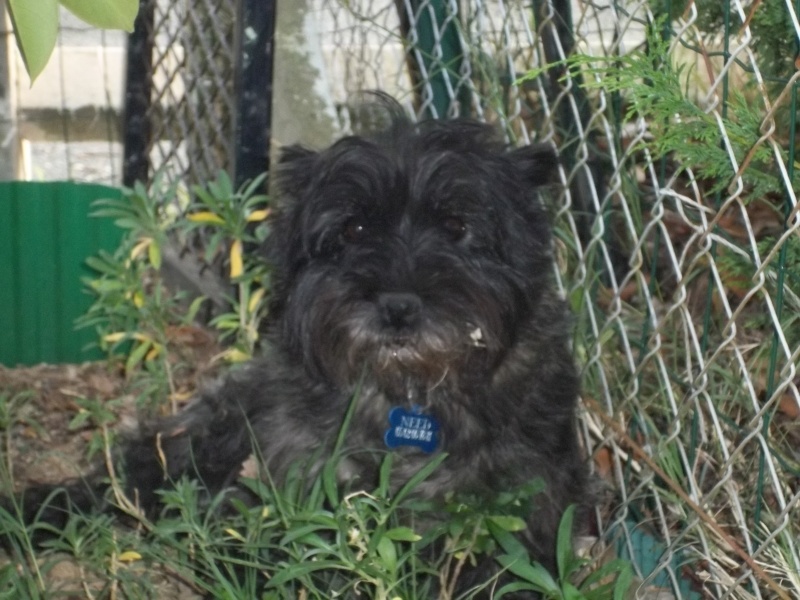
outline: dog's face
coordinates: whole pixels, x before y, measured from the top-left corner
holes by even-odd
[[[282,342],[310,368],[338,385],[358,381],[365,369],[380,379],[412,378],[431,385],[455,370],[490,368],[514,340],[517,326],[532,312],[551,273],[549,225],[534,189],[551,178],[557,160],[550,146],[531,146],[509,152],[494,139],[492,128],[469,121],[399,127],[379,139],[349,137],[318,153],[295,147],[285,150],[280,169],[282,201],[271,238],[271,258],[274,265],[273,318],[277,320]]]

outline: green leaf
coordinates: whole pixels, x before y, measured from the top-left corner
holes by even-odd
[[[491,534],[499,544],[501,548],[511,556],[519,556],[529,560],[527,550],[523,544],[513,535],[503,528],[497,525],[490,519],[486,523],[488,529]]]
[[[628,596],[628,592],[632,585],[633,581],[633,571],[629,564],[622,564],[614,586],[613,596],[614,600],[623,600]]]
[[[562,590],[563,600],[586,600],[586,596],[571,583],[569,581],[565,581],[562,585]]]
[[[504,586],[491,597],[495,600],[499,600],[509,593],[515,593],[521,591],[541,591],[539,587],[531,584],[520,582],[514,582]]]
[[[60,0],[61,4],[82,20],[96,27],[108,29],[121,29],[129,32],[133,30],[134,23],[139,7],[139,0]],[[43,0],[34,0],[38,3]],[[33,3],[31,0],[27,3]]]
[[[156,269],[160,269],[162,260],[160,245],[154,240],[148,245],[148,258],[151,265]]]
[[[290,581],[301,578],[311,573],[328,569],[334,569],[347,570],[346,566],[335,560],[320,560],[318,561],[310,561],[298,564],[278,565],[279,569],[266,584],[266,588],[277,588],[284,585]]]
[[[447,453],[442,452],[436,456],[405,483],[397,493],[391,503],[387,512],[392,513],[402,501],[407,496],[423,481],[430,476],[447,457]]]
[[[131,372],[143,359],[152,346],[151,341],[145,341],[140,344],[131,352],[126,361],[125,368],[126,372]]]
[[[497,561],[510,572],[520,578],[539,588],[539,591],[557,597],[559,593],[559,588],[551,575],[541,564],[528,562],[524,556],[518,556],[502,555],[497,557]]]
[[[525,520],[519,517],[507,515],[495,515],[487,517],[490,521],[502,529],[509,532],[516,532],[521,531],[527,528],[527,524]]]
[[[571,570],[571,567],[574,556],[572,545],[574,515],[576,509],[575,505],[570,505],[565,511],[562,517],[558,528],[556,554],[559,575],[562,579],[566,579]]]
[[[59,18],[57,0],[9,0],[8,7],[17,44],[27,70],[32,82],[37,78],[46,65],[51,55],[57,39]]]
[[[325,528],[317,524],[310,524],[294,528],[286,533],[280,541],[279,545],[283,547],[293,542],[298,541],[302,543],[314,543],[311,545],[316,545],[320,538],[317,532]]]
[[[199,296],[193,300],[184,318],[186,323],[191,323],[193,322],[203,303],[207,298],[204,296]]]
[[[391,474],[393,462],[393,453],[389,451],[384,458],[381,464],[379,475],[379,484],[377,492],[382,497],[388,497],[391,481]]]
[[[412,528],[401,526],[389,530],[385,532],[384,536],[390,540],[412,542],[420,541],[422,538],[419,534],[415,533]]]
[[[395,573],[397,569],[397,558],[396,549],[392,540],[384,536],[379,541],[377,547],[377,552],[388,572]]]

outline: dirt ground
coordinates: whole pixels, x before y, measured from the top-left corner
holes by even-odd
[[[76,475],[87,467],[86,454],[87,444],[93,433],[91,425],[70,431],[69,424],[81,409],[76,401],[83,398],[109,401],[116,398],[123,398],[124,414],[119,415],[124,419],[134,418],[133,396],[125,393],[127,383],[122,372],[110,370],[106,363],[88,363],[81,365],[57,365],[43,364],[29,367],[9,368],[0,366],[0,394],[13,403],[10,407],[11,426],[4,434],[9,436],[11,473],[15,487],[19,488],[34,482],[58,481]]]
[[[91,423],[71,428],[70,424],[82,410],[80,403],[83,399],[105,402],[115,401],[114,412],[117,417],[116,428],[132,428],[138,420],[137,397],[142,394],[133,380],[125,375],[124,370],[104,361],[94,363],[53,365],[49,364],[12,368],[0,366],[0,423],[1,457],[4,470],[10,470],[0,480],[0,494],[18,491],[31,484],[57,482],[77,476],[88,469],[87,449],[96,429]],[[214,360],[220,350],[210,334],[199,329],[175,331],[177,344],[170,361],[177,376],[175,380],[177,394],[185,403],[199,383],[211,378],[220,370],[219,362]],[[47,589],[61,598],[88,598],[85,575],[77,564],[66,556],[50,555],[47,573]],[[199,597],[184,586],[165,577],[158,585],[160,598],[185,600]],[[0,549],[0,567],[10,560]],[[165,397],[162,411],[169,411],[170,401]],[[90,587],[102,587],[100,583],[89,581]],[[155,572],[154,579],[162,579]]]

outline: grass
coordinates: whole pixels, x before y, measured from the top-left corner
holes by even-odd
[[[11,551],[10,560],[0,563],[0,598],[155,598],[296,599],[363,598],[392,600],[469,598],[489,587],[498,599],[513,591],[540,590],[547,598],[602,599],[620,598],[630,583],[630,569],[620,561],[600,565],[574,555],[572,543],[572,510],[566,514],[559,536],[559,575],[553,576],[532,560],[513,534],[523,529],[536,495],[545,492],[538,481],[492,498],[454,497],[436,505],[414,499],[414,489],[448,457],[439,455],[399,490],[389,490],[394,454],[385,453],[375,490],[346,490],[337,485],[336,469],[343,456],[341,445],[347,425],[345,421],[337,450],[312,480],[301,463],[278,488],[266,472],[241,480],[248,502],[241,493],[208,499],[195,481],[181,480],[163,492],[164,512],[154,521],[137,514],[131,503],[120,506],[128,516],[122,521],[107,514],[74,515],[63,530],[56,531],[42,521],[23,526],[14,510],[0,510],[0,528]],[[459,588],[460,578],[469,567],[485,560],[496,560],[496,573],[507,572],[501,581],[495,575],[465,591]],[[84,400],[88,417],[102,433],[99,437],[109,445],[110,415]],[[0,395],[0,411],[8,428],[14,421],[15,401]],[[55,535],[39,547],[32,542],[35,533],[45,531]],[[9,490],[11,482],[6,467],[2,487]]]

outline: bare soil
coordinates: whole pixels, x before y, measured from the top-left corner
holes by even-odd
[[[90,467],[87,457],[89,442],[97,432],[91,422],[76,428],[69,425],[81,411],[80,400],[87,399],[103,402],[115,401],[116,427],[133,427],[138,419],[137,397],[142,395],[132,378],[126,376],[123,369],[105,361],[84,364],[45,364],[13,368],[0,366],[0,400],[8,409],[5,416],[7,428],[0,430],[2,470],[0,480],[0,494],[6,494],[19,491],[32,484],[58,482],[78,476]],[[186,403],[200,382],[210,379],[220,368],[215,358],[220,350],[212,335],[201,329],[191,327],[173,331],[176,345],[170,354],[170,362],[175,376],[174,385],[177,402],[173,403],[168,398],[152,403],[160,406],[162,412],[168,412],[174,404]],[[40,561],[45,577],[45,597],[72,598],[114,597],[113,590],[109,590],[107,582],[98,581],[69,556],[49,554]],[[182,600],[200,597],[178,580],[153,570],[148,577],[157,589],[159,598]],[[0,550],[0,568],[12,560]],[[135,570],[145,568],[131,562],[126,568]]]

